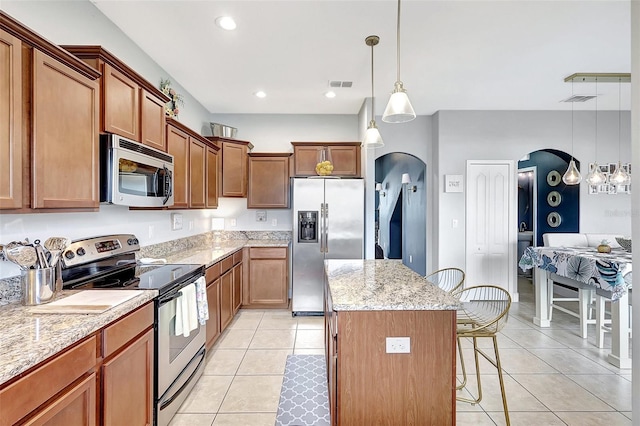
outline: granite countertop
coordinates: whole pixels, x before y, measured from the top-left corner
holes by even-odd
[[[24,306],[18,301],[0,306],[0,384],[4,383],[80,340],[158,296],[158,291],[141,290],[140,295],[101,314],[46,314],[30,312],[30,307]],[[251,240],[244,239],[240,240],[226,240],[213,243],[213,247],[198,247],[176,252],[165,257],[168,263],[202,264],[208,267],[244,247],[288,247],[290,241],[279,239],[259,239]],[[64,291],[56,299],[72,294],[78,291]]]
[[[20,302],[16,302],[0,306],[0,378],[0,386],[4,383],[73,344],[90,335],[105,326],[157,297],[158,292],[154,290],[140,290],[137,296],[100,314],[54,314],[32,313],[30,306],[23,306]],[[63,291],[56,299],[73,294],[79,291]]]
[[[372,310],[455,310],[460,306],[459,301],[440,288],[428,282],[423,276],[419,275],[404,265],[398,260],[325,260],[325,266],[333,308],[337,311]]]
[[[207,248],[202,247],[189,249],[176,253],[170,255],[166,257],[167,263],[182,264],[202,264],[208,267],[221,260],[227,256],[244,247],[288,247],[290,240],[272,240],[266,239],[264,240],[230,240],[222,241],[218,244],[214,243],[213,247]]]

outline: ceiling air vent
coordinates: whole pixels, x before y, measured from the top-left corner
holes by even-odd
[[[330,87],[335,88],[343,87],[344,88],[348,88],[352,87],[353,83],[352,81],[339,81],[335,80],[333,81],[329,81],[329,83]]]
[[[585,102],[592,99],[596,98],[597,95],[574,95],[561,101],[562,102]]]

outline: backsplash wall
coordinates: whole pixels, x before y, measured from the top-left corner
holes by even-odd
[[[141,211],[129,210],[126,206],[102,204],[98,212],[76,213],[0,214],[0,243],[6,244],[11,241],[19,241],[27,238],[31,241],[38,239],[43,241],[52,236],[62,236],[74,239],[111,234],[126,233],[135,234],[143,247],[159,243],[204,233],[212,229],[211,218],[225,218],[225,230],[234,231],[291,231],[291,211],[287,209],[267,210],[267,222],[259,222],[255,221],[255,210],[246,210],[246,199],[219,198],[219,209],[211,210]],[[0,261],[0,279],[20,275],[20,268],[12,262]],[[182,214],[184,228],[175,231],[171,229],[171,215],[174,213]],[[232,228],[230,219],[236,219],[236,226]],[[272,226],[274,220],[278,223]]]

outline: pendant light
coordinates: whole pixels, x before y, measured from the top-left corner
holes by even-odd
[[[383,115],[382,120],[389,123],[401,123],[410,121],[416,118],[416,115],[407,95],[400,77],[400,20],[401,2],[398,0],[397,25],[397,77],[394,88]]]
[[[621,152],[621,99],[621,78],[619,78],[619,91],[618,98],[619,102],[618,115],[618,137],[619,159],[617,167],[614,173],[610,177],[610,183],[618,185],[626,185],[630,184],[630,178],[629,174],[622,169],[620,160]]]
[[[379,43],[379,36],[371,35],[365,39],[366,44],[371,47],[371,119],[367,128],[362,145],[367,148],[378,148],[384,146],[384,144],[379,131],[376,125],[374,107],[374,58],[373,47]]]
[[[568,167],[565,173],[562,178],[563,182],[567,185],[576,185],[580,183],[582,179],[579,171],[576,166],[573,156],[573,152],[574,146],[573,142],[574,140],[574,104],[572,101],[571,122],[571,141],[572,145],[571,152],[571,159]],[[572,80],[572,97],[573,95],[573,82]]]
[[[606,177],[601,170],[597,162],[598,154],[597,148],[598,142],[598,99],[597,76],[595,82],[595,155],[595,159],[590,170],[586,180],[589,185],[598,185],[606,183]]]

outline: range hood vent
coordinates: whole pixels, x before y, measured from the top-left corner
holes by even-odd
[[[568,103],[575,102],[585,102],[589,100],[593,99],[597,97],[597,95],[572,95],[572,96],[561,101],[562,102],[570,102]]]
[[[353,84],[353,82],[351,81],[344,81],[332,80],[334,81],[329,81],[329,83],[330,87],[335,88],[340,88],[338,87],[347,88],[351,88]]]

